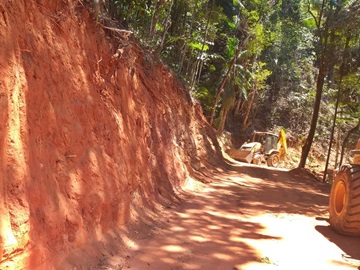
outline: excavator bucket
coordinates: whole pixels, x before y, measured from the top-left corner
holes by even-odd
[[[229,149],[228,148],[227,153],[230,157],[234,159],[242,162],[251,163],[252,161],[253,156],[253,152],[246,150],[241,150]]]
[[[229,149],[226,151],[229,156],[234,159],[242,162],[251,163],[253,159],[254,153],[260,149],[261,145],[261,144],[257,142],[254,142],[250,143],[246,143],[241,146],[240,149],[234,150],[236,149]]]

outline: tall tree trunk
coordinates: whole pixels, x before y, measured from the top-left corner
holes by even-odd
[[[178,72],[181,74],[183,69],[184,62],[188,49],[187,44],[188,46],[188,40],[190,39],[192,31],[193,31],[193,27],[195,20],[195,16],[197,13],[196,6],[195,6],[191,13],[192,13],[190,24],[188,22],[189,26],[188,30],[187,32],[185,28],[185,38],[183,42],[183,44],[180,55],[181,55],[180,60]],[[186,75],[187,73],[187,69],[184,73]]]
[[[246,36],[244,40],[241,42],[239,42],[238,47],[234,56],[231,62],[227,72],[222,81],[218,89],[215,99],[214,106],[213,105],[210,121],[210,125],[212,125],[214,119],[216,108],[220,99],[221,94],[223,91],[223,89],[229,77],[230,73],[231,73],[240,54],[243,48],[249,37],[249,33],[246,32]]]
[[[200,61],[202,61],[198,58],[192,66],[191,70],[190,79],[190,83],[189,87],[192,91],[193,90],[193,86],[194,87],[197,75],[197,71],[198,71],[200,65]]]
[[[165,3],[165,0],[158,0],[155,5],[154,10],[151,21],[149,32],[149,37],[152,38],[153,38],[155,33],[156,25],[159,19],[159,17],[162,7]]]
[[[338,167],[339,153],[340,147],[341,133],[340,135],[341,130],[339,126],[337,132],[336,144],[336,148],[335,163],[334,167],[336,168]],[[341,118],[341,115],[340,116]]]
[[[210,9],[209,14],[207,17],[207,21],[204,33],[202,45],[200,53],[198,57],[198,62],[196,66],[196,68],[194,72],[194,76],[192,76],[192,80],[190,86],[191,91],[200,77],[203,63],[203,59],[204,51],[208,34],[210,26],[210,22],[211,14],[213,11],[214,6],[214,2],[212,0]]]
[[[330,138],[328,152],[322,182],[326,182],[327,171],[331,153],[332,145],[336,123],[338,108],[340,100],[341,92],[341,86],[344,73],[345,60],[348,48],[349,48],[349,44],[351,36],[349,33],[346,38],[346,41],[343,54],[342,57],[342,61],[339,72],[339,76],[340,76],[338,84],[338,89],[336,101],[335,110],[334,114],[333,121]]]
[[[161,41],[157,49],[156,48],[156,53],[159,54],[160,54],[164,46],[166,38],[166,36],[171,25],[171,13],[173,5],[173,0],[171,0],[170,6],[165,20],[164,23],[164,31],[162,35]]]
[[[323,177],[322,182],[325,182],[326,181],[327,171],[331,153],[332,146],[332,142],[334,137],[334,132],[336,124],[337,115],[339,103],[340,98],[341,88],[342,74],[340,80],[338,87],[339,87],[338,90],[336,102],[335,109],[332,126],[328,149],[327,158],[325,166],[324,173]]]
[[[312,145],[316,129],[319,113],[321,101],[322,91],[323,93],[324,80],[327,73],[329,62],[328,48],[329,36],[329,26],[331,15],[331,11],[325,21],[325,26],[323,30],[321,28],[321,21],[323,17],[325,9],[325,0],[322,0],[322,6],[318,20],[316,17],[311,11],[309,6],[309,12],[313,17],[315,19],[319,35],[320,42],[319,47],[319,69],[319,73],[317,78],[316,89],[316,95],[313,110],[313,112],[310,129],[306,140],[302,148],[302,152],[299,165],[299,168],[304,168],[306,164],[306,161]]]
[[[324,64],[320,67],[316,88],[316,95],[313,112],[310,129],[309,132],[308,136],[302,148],[302,152],[300,161],[299,166],[300,168],[304,168],[306,163],[307,158],[310,151],[313,140],[315,134],[317,123],[320,107],[322,92],[323,91],[324,79],[326,75],[326,69]]]
[[[242,125],[242,129],[245,129],[247,126],[247,124],[251,109],[253,105],[255,97],[257,92],[257,88],[254,82],[253,85],[253,90],[251,94],[251,99],[250,97],[249,103],[247,107],[246,113],[244,117]]]
[[[222,115],[220,123],[218,130],[218,135],[221,135],[223,133],[225,126],[227,115],[228,113],[228,109],[226,108],[224,108],[222,112]]]

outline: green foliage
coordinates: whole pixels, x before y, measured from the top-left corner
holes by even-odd
[[[201,103],[203,107],[205,115],[206,114],[210,114],[212,107],[212,101],[214,97],[213,96],[207,88],[203,87],[199,87],[194,90],[194,97],[201,102]]]
[[[262,62],[258,62],[254,63],[254,78],[256,85],[257,89],[262,90],[262,89],[266,89],[267,85],[266,86],[266,81],[268,78],[272,73],[271,71],[265,68],[266,67],[266,63]]]
[[[234,57],[235,53],[238,43],[238,39],[234,37],[229,37],[227,40],[226,55],[229,60],[231,58]]]
[[[188,44],[190,48],[191,47],[193,49],[195,49],[201,51],[205,51],[209,50],[209,46],[206,44],[204,44],[198,43],[194,41],[190,41]]]
[[[133,30],[137,37],[146,47],[155,52],[168,64],[189,87],[202,105],[205,115],[209,116],[220,84],[227,73],[229,78],[225,85],[215,112],[219,118],[224,117],[219,123],[231,123],[226,128],[238,133],[242,128],[241,124],[248,117],[252,129],[269,129],[273,126],[284,126],[303,136],[309,126],[309,118],[312,113],[318,72],[323,56],[329,61],[324,86],[323,106],[334,106],[337,90],[341,91],[340,109],[344,120],[341,124],[358,119],[360,110],[359,92],[360,34],[360,1],[352,0],[336,1],[340,5],[335,5],[326,0],[323,6],[323,0],[282,0],[278,1],[258,0],[153,0],[145,1],[105,0],[104,5],[110,16],[119,21],[119,26]],[[327,119],[331,119],[331,110],[321,110],[321,130],[329,124]],[[235,67],[228,73],[230,64],[235,57]],[[239,45],[241,50],[236,58]],[[248,107],[250,114],[246,116]]]

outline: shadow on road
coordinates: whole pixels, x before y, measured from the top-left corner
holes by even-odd
[[[260,269],[257,267],[281,267],[281,269],[301,269],[311,266],[315,269],[352,269],[355,260],[360,259],[359,240],[337,235],[330,230],[328,226],[318,226],[328,217],[328,196],[331,187],[327,184],[318,182],[312,175],[302,170],[281,170],[258,166],[229,164],[228,167],[213,167],[200,169],[193,174],[192,178],[204,183],[204,189],[199,192],[190,191],[177,202],[168,205],[147,222],[141,222],[127,226],[129,235],[128,240],[123,240],[127,247],[126,256],[119,256],[116,264],[132,269],[170,269],[174,270],[187,269],[199,270],[204,269]],[[331,242],[338,246],[341,250],[334,248]],[[299,261],[299,254],[306,259]],[[138,213],[138,217],[144,217],[143,213]],[[342,250],[346,255],[341,259]]]
[[[336,245],[344,252],[343,259],[348,262],[355,265],[360,267],[360,237],[356,237],[340,235],[334,232],[330,227],[331,226],[315,226],[316,230],[322,234],[323,236]]]

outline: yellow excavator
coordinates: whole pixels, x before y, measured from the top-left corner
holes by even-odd
[[[356,144],[356,149],[351,151],[353,156],[353,160],[350,163],[342,165],[339,169],[335,170],[334,175],[334,179],[330,193],[329,208],[329,222],[331,227],[337,232],[345,235],[360,236],[360,138]]]
[[[279,167],[280,160],[284,160],[287,153],[287,148],[285,132],[282,130],[280,130],[278,135],[270,132],[262,132],[254,131],[249,142],[244,143],[239,149],[227,149],[226,153],[232,158],[239,161],[248,163],[259,164],[266,162],[267,165],[271,167]]]

